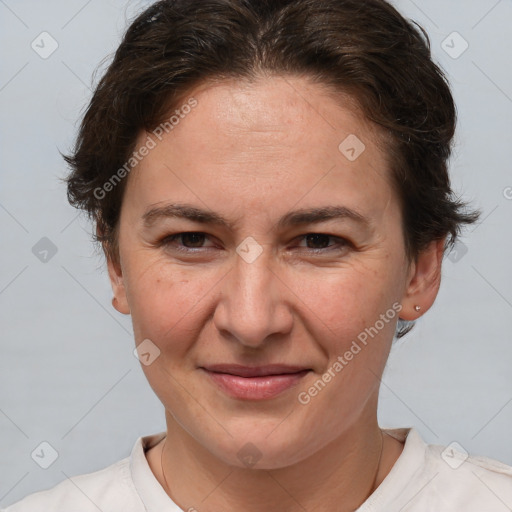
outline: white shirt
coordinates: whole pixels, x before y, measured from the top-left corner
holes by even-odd
[[[405,443],[403,451],[382,483],[356,512],[510,512],[512,508],[512,467],[486,457],[474,457],[437,445],[427,445],[414,428],[384,429],[388,434]],[[144,452],[160,441],[165,436],[165,432],[137,438],[130,456],[96,472],[80,475],[67,479],[50,489],[33,493],[0,512],[115,512],[183,512],[180,508],[170,499],[151,471]]]

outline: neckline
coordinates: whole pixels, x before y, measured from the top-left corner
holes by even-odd
[[[426,444],[414,427],[406,427],[402,428],[381,428],[386,433],[404,444],[402,452],[387,475],[378,487],[355,512],[374,512],[396,499],[407,485],[412,476],[423,463]],[[157,433],[139,437],[135,443],[130,456],[130,472],[136,490],[145,507],[148,512],[184,512],[167,494],[153,473],[146,458],[146,452],[165,438],[166,431]]]
[[[376,512],[381,510],[385,510],[403,494],[413,476],[424,464],[427,445],[423,440],[417,430],[413,427],[405,427],[401,428],[382,428],[387,434],[404,443],[402,452],[389,472],[379,486],[355,512]]]

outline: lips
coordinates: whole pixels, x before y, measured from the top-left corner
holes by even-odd
[[[234,398],[246,400],[260,400],[273,398],[298,384],[303,377],[312,370],[301,366],[295,366],[279,364],[266,365],[257,367],[229,364],[217,364],[200,367],[218,387],[225,393]]]
[[[297,373],[309,369],[304,367],[276,364],[254,367],[232,364],[219,364],[215,365],[210,365],[203,368],[209,371],[219,373],[223,373],[247,378],[254,377]]]

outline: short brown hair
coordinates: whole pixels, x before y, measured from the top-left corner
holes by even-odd
[[[392,180],[401,202],[405,247],[409,259],[413,259],[432,241],[446,238],[446,250],[453,245],[463,225],[475,222],[480,216],[452,193],[448,171],[448,163],[456,121],[456,108],[445,76],[431,58],[429,37],[421,27],[405,19],[384,0],[162,0],[145,9],[130,25],[111,63],[98,84],[83,118],[72,155],[63,155],[72,170],[67,178],[68,198],[72,205],[85,210],[97,225],[95,240],[102,244],[108,258],[118,261],[117,231],[125,179],[101,198],[96,193],[129,159],[141,130],[151,131],[162,122],[181,97],[194,87],[209,80],[257,78],[262,72],[304,76],[353,97],[369,120],[377,124],[390,142],[388,146]],[[398,337],[411,330],[401,327]]]

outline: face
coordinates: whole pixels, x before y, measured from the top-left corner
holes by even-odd
[[[379,380],[387,358],[398,318],[408,318],[416,300],[431,304],[419,275],[423,265],[407,265],[398,199],[391,185],[385,152],[377,144],[377,135],[358,113],[305,79],[273,77],[250,83],[224,82],[195,89],[183,100],[196,106],[185,108],[172,130],[140,134],[138,144],[152,147],[129,175],[119,223],[119,267],[109,262],[109,271],[119,310],[132,316],[136,343],[146,342],[152,363],[142,366],[150,384],[165,407],[169,419],[217,458],[241,467],[244,450],[257,450],[260,468],[277,468],[303,460],[350,430],[375,416]]]

